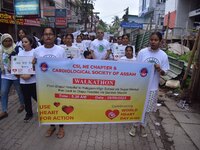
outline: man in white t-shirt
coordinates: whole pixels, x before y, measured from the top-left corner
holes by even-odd
[[[65,50],[59,46],[55,45],[54,42],[56,37],[55,34],[55,30],[53,28],[49,27],[48,27],[44,29],[43,34],[44,45],[40,46],[35,49],[34,56],[36,58],[42,57],[55,58],[65,58]],[[57,138],[63,138],[65,134],[64,130],[64,126],[63,125],[59,125],[59,130],[57,134]],[[49,129],[47,131],[45,136],[48,137],[49,137],[54,133],[56,129],[55,125],[51,125]]]
[[[97,39],[95,39],[95,40],[91,42],[90,49],[90,50],[94,52],[94,53],[95,58],[93,59],[105,60],[109,59],[109,57],[111,53],[110,46],[110,44],[107,40],[103,39],[104,35],[104,34],[103,30],[99,29],[97,32]]]

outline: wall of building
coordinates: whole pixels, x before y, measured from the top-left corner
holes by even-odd
[[[176,27],[186,29],[188,25],[188,20],[189,8],[191,1],[185,0],[178,0],[177,11],[177,17],[175,23],[175,25]]]

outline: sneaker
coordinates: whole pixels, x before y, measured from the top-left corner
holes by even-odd
[[[29,115],[26,115],[24,119],[24,122],[27,123],[31,120],[33,116]]]
[[[0,115],[0,120],[4,119],[4,118],[8,117],[8,113],[6,112],[2,112]]]
[[[129,132],[129,135],[134,137],[136,134],[136,127],[134,126],[132,126]]]
[[[145,128],[141,126],[140,129],[141,137],[147,137],[147,134]]]
[[[20,106],[17,111],[19,113],[21,113],[24,109],[24,105],[20,105]]]

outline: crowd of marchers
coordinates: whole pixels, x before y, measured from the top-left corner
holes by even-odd
[[[8,117],[8,102],[9,96],[8,94],[13,84],[18,96],[20,105],[17,111],[20,114],[25,108],[26,114],[24,118],[24,122],[27,123],[33,118],[32,103],[32,98],[37,102],[36,83],[37,85],[36,78],[37,74],[23,74],[17,75],[11,74],[11,57],[16,55],[26,57],[32,56],[34,58],[32,62],[34,66],[37,62],[37,58],[43,57],[73,59],[92,59],[96,59],[104,61],[108,60],[112,61],[132,61],[154,63],[154,70],[153,80],[150,86],[150,91],[148,94],[148,99],[149,97],[147,108],[144,117],[145,118],[143,123],[134,124],[129,133],[131,136],[135,136],[136,128],[140,128],[141,137],[146,137],[147,135],[145,128],[149,114],[156,111],[156,107],[158,94],[158,86],[160,75],[164,75],[169,68],[168,58],[165,52],[159,48],[162,40],[162,34],[158,32],[152,33],[149,40],[150,46],[141,50],[135,55],[134,46],[129,44],[129,35],[123,35],[109,41],[104,38],[104,30],[98,29],[95,36],[94,35],[90,37],[87,33],[74,36],[73,34],[65,34],[62,38],[57,36],[55,30],[50,27],[45,27],[42,33],[42,38],[40,39],[33,35],[28,35],[26,31],[21,28],[18,32],[18,41],[15,43],[12,36],[8,33],[2,34],[1,38],[0,55],[0,67],[1,81],[0,85],[1,93],[1,103],[2,111],[0,114],[0,121]],[[57,135],[58,138],[62,138],[65,136],[64,125],[60,123]],[[50,137],[56,130],[56,125],[51,124],[45,135],[46,137]],[[117,51],[120,46],[121,52]]]

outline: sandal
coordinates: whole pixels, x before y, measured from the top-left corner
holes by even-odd
[[[45,135],[47,137],[49,137],[55,132],[56,128],[54,127],[50,127],[47,131]]]
[[[61,139],[62,138],[65,136],[65,132],[63,127],[60,127],[58,133],[57,134],[57,138]]]

